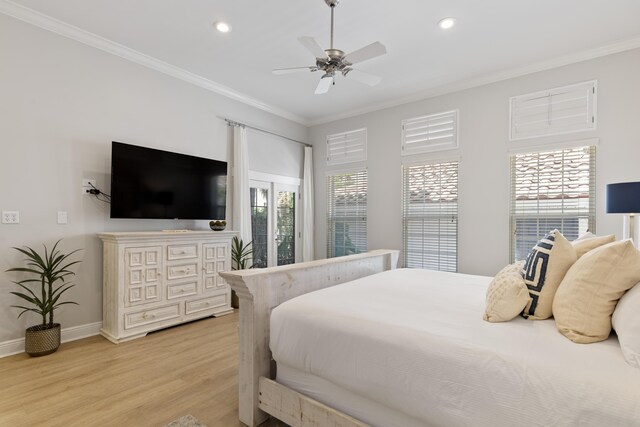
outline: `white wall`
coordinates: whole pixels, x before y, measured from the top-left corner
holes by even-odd
[[[326,196],[325,179],[327,174],[325,141],[326,135],[365,127],[368,131],[368,159],[366,163],[369,180],[368,205],[368,249],[386,248],[402,249],[401,216],[401,162],[400,147],[400,123],[402,119],[455,109],[460,109],[460,149],[424,157],[459,156],[459,272],[492,276],[509,261],[509,150],[516,147],[554,143],[596,137],[600,139],[597,155],[597,233],[602,234],[615,233],[620,238],[622,231],[622,217],[604,214],[605,184],[613,182],[640,181],[640,50],[634,50],[442,96],[313,127],[309,135],[315,149],[315,168],[316,200],[323,201]],[[595,79],[599,83],[598,104],[599,121],[597,130],[550,138],[540,138],[512,143],[508,142],[509,97],[545,89]],[[316,203],[316,256],[326,256],[326,207],[324,203]]]
[[[27,245],[37,247],[64,237],[63,250],[82,248],[82,262],[77,269],[76,287],[68,293],[68,298],[81,304],[62,308],[56,318],[66,328],[98,322],[102,319],[102,263],[101,244],[95,233],[119,230],[155,230],[171,228],[207,228],[206,221],[110,220],[108,206],[80,193],[81,178],[96,178],[99,188],[109,191],[110,149],[113,140],[228,161],[230,153],[230,133],[225,123],[215,116],[222,116],[253,124],[299,140],[306,140],[307,128],[76,42],[0,14],[0,210],[19,210],[21,219],[20,225],[0,225],[0,342],[24,337],[24,328],[38,322],[36,317],[28,316],[15,320],[19,311],[9,306],[20,301],[10,293],[15,275],[5,273],[6,269],[19,264],[21,257],[10,247]],[[68,212],[69,224],[56,225],[56,214],[59,210]],[[270,170],[277,170],[278,165],[270,162]]]

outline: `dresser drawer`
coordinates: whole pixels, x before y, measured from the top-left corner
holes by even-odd
[[[198,244],[187,244],[183,245],[167,245],[167,260],[180,260],[184,259],[197,258],[198,254]]]
[[[128,329],[163,321],[170,319],[180,317],[180,302],[172,305],[134,312],[125,314],[124,328]]]
[[[198,273],[198,263],[190,263],[188,264],[171,265],[167,266],[167,279],[172,280],[196,277]]]
[[[206,298],[189,301],[186,301],[186,310],[185,312],[187,315],[214,308],[223,306],[228,305],[228,293],[222,294]]]
[[[173,299],[193,295],[197,294],[197,282],[187,282],[189,283],[169,284],[167,287],[167,299]]]

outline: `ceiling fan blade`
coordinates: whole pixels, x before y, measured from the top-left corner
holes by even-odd
[[[317,67],[313,66],[315,67],[300,67],[290,68],[276,69],[272,70],[272,73],[278,75],[287,74],[306,71],[310,71],[312,72],[317,71]]]
[[[298,41],[317,58],[326,58],[327,56],[323,48],[319,44],[313,37],[304,36],[298,38]]]
[[[371,44],[350,53],[345,56],[345,61],[351,64],[354,64],[368,60],[386,53],[386,47],[379,42],[375,42]]]
[[[376,86],[381,82],[382,78],[378,76],[360,71],[359,70],[351,69],[344,76],[354,80],[367,85],[372,86]]]
[[[315,91],[315,94],[322,94],[327,93],[331,86],[334,80],[333,76],[326,76],[326,75],[321,78],[319,83]]]

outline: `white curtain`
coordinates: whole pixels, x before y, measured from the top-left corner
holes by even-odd
[[[304,167],[302,199],[303,206],[302,243],[302,251],[303,261],[310,261],[314,260],[314,201],[313,168],[312,147],[305,147],[304,154]]]
[[[239,232],[239,237],[245,245],[252,240],[251,219],[250,194],[249,171],[248,146],[246,129],[242,126],[235,125],[234,130],[233,153],[233,191],[232,195],[233,203],[233,227],[235,231]]]

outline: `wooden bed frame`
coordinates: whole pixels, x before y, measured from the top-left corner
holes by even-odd
[[[221,276],[228,282],[239,298],[239,420],[250,427],[258,426],[269,418],[269,414],[294,427],[311,426],[362,427],[366,424],[282,385],[273,380],[275,371],[269,347],[271,310],[286,301],[304,294],[388,270],[398,268],[399,250],[375,250],[367,253],[270,268],[220,272]]]

